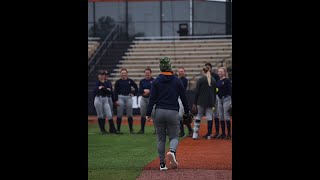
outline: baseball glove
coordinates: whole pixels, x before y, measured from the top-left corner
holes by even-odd
[[[183,118],[182,116],[183,120],[184,121],[182,121],[184,125],[188,125],[192,123],[193,119],[193,114],[189,113],[185,114],[187,113],[183,114]]]

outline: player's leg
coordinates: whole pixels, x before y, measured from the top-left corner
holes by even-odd
[[[124,107],[125,103],[124,105],[124,96],[120,95],[118,97],[119,106],[118,104],[117,109],[117,130],[120,134],[120,131],[122,119]]]
[[[206,135],[204,136],[203,137],[207,139],[210,139],[212,134],[213,120],[212,121],[213,112],[212,108],[208,107],[210,108],[206,108],[205,112],[206,114],[207,126],[208,130]]]
[[[108,103],[110,107],[111,112],[111,116],[110,120],[108,117],[109,127],[109,132],[112,133],[117,133],[113,119],[113,105],[112,98],[110,97],[108,97]]]
[[[183,137],[185,135],[183,122],[182,121],[182,117],[184,113],[184,108],[181,100],[179,96],[178,100],[179,104],[179,116],[178,116],[180,124],[179,127],[180,125],[180,130],[179,137]]]
[[[225,130],[224,110],[223,106],[224,104],[224,98],[219,99],[221,98],[219,98],[218,110],[220,121],[222,133],[216,138],[223,139],[226,137]]]
[[[204,108],[198,105],[197,104],[198,115],[197,113],[196,119],[194,123],[193,137],[193,139],[198,139],[199,137],[199,132],[200,124],[202,117],[202,116],[204,112]]]
[[[166,122],[167,129],[169,137],[170,145],[170,150],[167,154],[167,156],[170,161],[171,167],[173,168],[177,168],[178,164],[176,157],[176,152],[178,144],[178,140],[179,130],[180,125],[179,121],[177,121],[179,114],[177,111],[171,110],[165,110]]]
[[[151,115],[151,119],[153,119],[154,121],[155,117],[155,106],[154,104],[153,109]],[[154,128],[154,133],[152,134],[156,134],[156,128]]]
[[[214,121],[215,125],[215,131],[216,131],[214,136],[212,137],[215,138],[219,136],[219,131],[220,127],[219,126],[220,122],[219,121],[218,106],[218,101],[219,99],[217,94],[216,98],[215,109],[213,112]]]
[[[166,162],[165,159],[165,152],[166,134],[166,115],[165,117],[166,112],[165,110],[159,109],[155,109],[155,116],[153,120],[154,125],[156,130],[157,138],[157,145],[158,153],[160,161],[160,170],[166,170],[165,167]]]
[[[126,107],[126,112],[128,119],[129,129],[131,134],[134,134],[133,125],[133,121],[132,112],[133,110],[132,105],[133,101],[131,96],[127,96],[126,99],[126,103],[125,101]]]
[[[113,102],[111,97],[108,97],[108,101],[111,111],[112,117],[114,115],[113,106]]]
[[[104,102],[104,106],[103,104],[105,114],[106,114],[107,119],[108,117],[109,127],[109,131],[113,133],[117,132],[116,131],[113,121],[112,113],[110,104],[109,103],[109,99],[107,96],[105,101]]]
[[[98,119],[98,123],[100,130],[101,133],[104,134],[105,134],[106,131],[105,130],[103,122],[105,121],[105,117],[103,111],[103,106],[102,102],[101,97],[95,97],[94,101],[94,105],[96,110]]]
[[[144,129],[146,121],[146,112],[149,100],[149,98],[141,97],[140,103],[140,107],[141,123],[141,128],[139,132],[137,133],[140,134],[144,134]]]
[[[224,112],[224,116],[226,121],[227,131],[228,133],[226,137],[227,139],[231,139],[231,128],[230,115],[228,111],[231,105],[231,97],[229,96],[227,97],[225,97],[224,100],[223,108]]]

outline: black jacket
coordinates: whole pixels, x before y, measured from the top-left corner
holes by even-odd
[[[173,75],[166,75],[160,74],[153,82],[151,88],[151,92],[147,109],[146,115],[150,117],[153,107],[155,103],[156,105],[155,109],[167,109],[172,110],[179,111],[179,107],[178,98],[180,96],[184,109],[185,113],[189,112],[189,108],[184,86],[183,87],[182,81]]]
[[[211,72],[211,75],[215,80],[217,83],[220,78],[219,75],[213,72]]]
[[[118,101],[118,95],[129,95],[131,92],[134,96],[136,95],[138,91],[138,87],[137,85],[132,79],[128,78],[126,80],[120,79],[116,81],[115,86],[115,101]],[[131,87],[135,88],[134,89],[134,91],[131,90]]]
[[[195,99],[194,103],[195,105],[199,105],[202,107],[206,108],[213,107],[215,106],[216,96],[216,82],[214,78],[212,76],[211,79],[211,86],[208,85],[207,77],[206,76],[202,76],[197,82],[196,88],[195,91]]]

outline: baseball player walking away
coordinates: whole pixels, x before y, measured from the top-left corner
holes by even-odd
[[[155,103],[155,117],[153,122],[156,129],[157,137],[157,143],[158,153],[160,161],[160,170],[167,170],[165,155],[166,132],[167,130],[169,138],[170,144],[170,151],[166,153],[168,158],[170,162],[171,168],[178,168],[177,156],[176,155],[178,143],[179,124],[179,106],[178,99],[180,95],[186,116],[190,116],[189,109],[184,87],[182,83],[178,78],[174,76],[172,72],[170,60],[168,57],[160,58],[160,68],[161,72],[157,78],[153,82],[151,88],[151,92],[149,100],[146,116],[147,119],[150,119],[151,113]]]
[[[126,110],[126,114],[128,118],[129,129],[131,134],[134,134],[133,126],[132,109],[132,97],[136,95],[138,91],[138,88],[136,84],[132,79],[128,78],[128,73],[126,69],[121,69],[121,79],[117,80],[115,84],[115,99],[117,107],[117,129],[118,133],[121,133],[120,129],[121,127],[122,117],[124,109],[125,108]]]

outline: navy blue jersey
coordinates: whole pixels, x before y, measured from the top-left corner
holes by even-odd
[[[112,85],[110,81],[106,81],[104,82],[98,81],[95,86],[94,95],[95,96],[101,96],[103,97],[110,96],[108,97],[112,96]],[[99,89],[100,86],[103,86],[103,88]],[[110,89],[110,90],[108,89],[109,87]]]
[[[116,81],[115,86],[115,101],[119,100],[118,99],[118,95],[124,95],[126,96],[130,94],[130,93],[134,95],[136,95],[138,91],[138,87],[137,85],[132,79],[128,78],[126,80],[120,79]],[[131,87],[135,88],[134,89],[134,91],[131,90]]]
[[[218,97],[221,98],[224,96],[232,96],[232,92],[231,81],[229,79],[225,78],[223,79],[218,81],[217,83],[218,93]]]
[[[186,90],[188,85],[188,81],[187,78],[183,77],[180,78],[180,79],[182,82],[185,89]]]
[[[146,78],[142,79],[139,84],[139,93],[144,97],[149,97],[150,95],[150,94],[146,96],[143,95],[144,91],[144,89],[148,89],[151,90],[151,87],[152,81],[155,79],[151,77],[151,78],[147,80]]]

